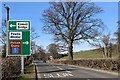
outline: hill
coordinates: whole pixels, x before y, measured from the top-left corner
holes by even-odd
[[[92,49],[94,50],[89,50],[77,52],[75,52],[73,56],[74,58],[74,59],[87,58],[103,58],[103,52],[99,49]],[[113,59],[117,59],[118,57],[117,51],[115,46],[114,45],[112,52],[112,57]],[[64,57],[60,59],[67,59],[69,57],[67,56]]]

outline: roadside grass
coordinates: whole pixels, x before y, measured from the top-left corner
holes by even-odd
[[[73,54],[74,60],[84,58],[103,58],[103,52],[97,49],[93,49],[95,50],[88,50],[84,51],[76,52]],[[118,59],[118,56],[116,52],[115,53],[115,49],[112,53],[112,59]],[[61,60],[65,60],[68,59],[68,56],[64,56],[66,57],[61,58]]]
[[[34,80],[35,78],[35,66],[32,64],[28,64],[30,65],[25,66],[25,69],[24,74],[21,74],[17,77],[20,77],[16,80],[26,80],[33,79]]]

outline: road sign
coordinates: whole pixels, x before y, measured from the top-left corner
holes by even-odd
[[[19,20],[15,21],[17,20],[9,20],[8,23],[8,27],[7,36],[8,34],[7,41],[7,48],[8,52],[7,50],[7,56],[29,56],[30,54],[31,45],[30,38],[30,29],[31,31],[30,26],[30,21]]]

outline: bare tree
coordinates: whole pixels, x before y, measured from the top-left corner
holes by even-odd
[[[2,21],[1,34],[3,36],[0,36],[0,42],[2,45],[6,45],[6,22],[7,21],[3,20]]]
[[[33,41],[39,37],[40,37],[34,28],[32,26],[31,31],[31,41]]]
[[[119,57],[120,59],[120,53],[119,55],[120,51],[120,21],[118,21],[118,51]]]
[[[113,48],[113,44],[110,40],[108,51],[108,57],[111,58],[112,58],[112,54]]]
[[[105,58],[108,58],[110,56],[109,53],[109,49],[111,45],[110,39],[110,35],[109,34],[107,35],[103,35],[102,42],[104,46],[104,50]]]
[[[0,44],[2,44],[2,49],[3,47],[2,52],[2,57],[6,57],[6,20],[3,19],[2,22],[1,32],[0,35],[1,33],[0,40]]]
[[[86,41],[94,38],[99,35],[100,30],[102,29],[103,23],[100,19],[94,18],[95,15],[103,11],[101,8],[97,7],[94,3],[82,2],[58,2],[53,3],[50,3],[50,8],[44,11],[43,15],[43,19],[44,25],[43,29],[46,33],[53,34],[54,36],[54,40],[59,43],[60,42],[61,42],[67,45],[69,55],[69,59],[72,60],[73,60],[73,44],[82,41]]]
[[[103,53],[103,57],[106,58],[110,57],[111,59],[112,55],[113,44],[112,41],[114,41],[110,38],[110,34],[106,34],[108,35],[103,35],[99,37],[89,44],[91,44],[91,45],[99,48]]]
[[[3,44],[2,57],[6,57],[6,31],[7,25],[6,27],[7,23],[8,19],[9,21],[9,12],[10,8],[4,4],[4,8],[6,9],[6,19],[4,20],[2,20],[2,36],[0,38],[0,42]]]
[[[46,56],[45,51],[41,46],[37,46],[36,44],[37,49],[35,54],[34,55],[34,59],[37,60],[46,60]]]
[[[38,38],[39,37],[40,37],[34,28],[31,28],[31,50],[33,55],[35,52],[36,45],[34,40]]]

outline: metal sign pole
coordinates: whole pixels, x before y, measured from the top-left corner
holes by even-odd
[[[21,56],[21,74],[24,74],[24,58],[25,57]]]

